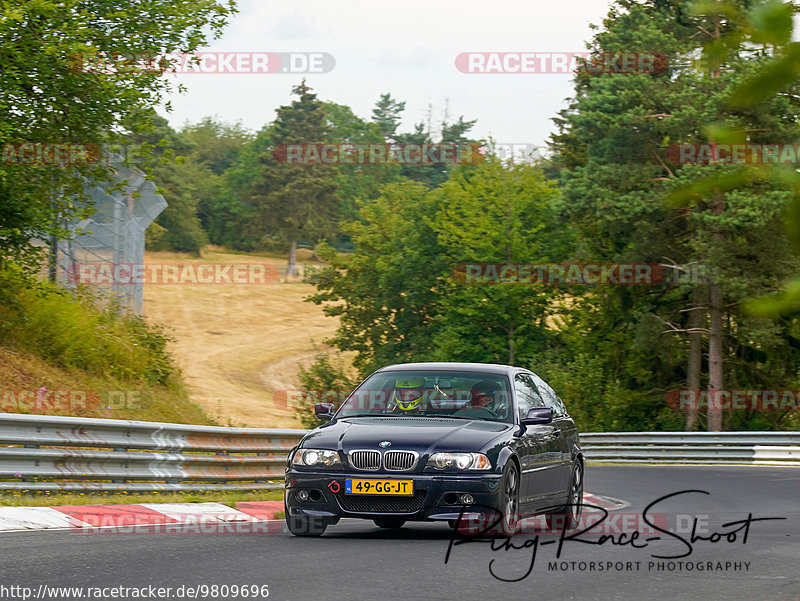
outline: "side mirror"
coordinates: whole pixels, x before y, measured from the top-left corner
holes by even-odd
[[[315,403],[315,416],[320,419],[325,421],[329,421],[333,418],[335,411],[335,405],[331,403]]]
[[[522,425],[542,425],[551,423],[553,419],[553,412],[551,408],[534,408],[529,410],[526,416],[522,420]]]

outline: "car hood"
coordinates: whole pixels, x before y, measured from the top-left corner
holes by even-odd
[[[392,444],[385,448],[393,450],[415,450],[421,455],[438,450],[451,451],[459,450],[470,451],[480,451],[494,440],[513,429],[514,425],[489,421],[423,417],[356,417],[339,419],[308,434],[301,445],[306,448],[323,448],[340,450],[346,453],[356,449],[380,449],[379,443],[386,440]]]

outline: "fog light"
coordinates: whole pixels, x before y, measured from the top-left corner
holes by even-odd
[[[299,490],[296,494],[298,500],[301,501],[305,501],[309,498],[309,494],[308,491],[304,490]]]
[[[470,505],[474,503],[474,497],[470,494],[462,494],[459,498],[460,503],[463,505]]]

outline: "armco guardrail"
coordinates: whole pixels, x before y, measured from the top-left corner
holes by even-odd
[[[307,431],[303,430],[212,427],[149,422],[0,413],[0,490],[47,491],[75,491],[262,490],[281,489],[287,453]],[[656,433],[623,433],[584,433],[581,438],[587,460],[597,462],[654,463],[735,463],[800,465],[800,432]]]
[[[149,422],[0,413],[0,490],[56,491],[90,490],[109,491],[153,491],[214,489],[219,490],[260,490],[281,489],[287,453],[306,431],[297,430],[212,427]]]
[[[795,465],[800,466],[800,432],[700,432],[696,433],[676,432],[619,432],[615,433],[589,433],[580,435],[587,460],[606,463],[673,463]]]

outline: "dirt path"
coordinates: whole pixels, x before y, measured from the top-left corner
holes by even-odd
[[[320,307],[302,300],[315,290],[309,284],[283,282],[269,285],[205,285],[201,284],[147,285],[144,292],[144,313],[149,320],[169,325],[176,340],[170,347],[182,370],[190,397],[202,406],[208,414],[222,425],[257,427],[299,427],[290,409],[273,400],[274,392],[284,389],[296,389],[299,384],[296,376],[299,365],[311,363],[314,356],[314,345],[323,349],[323,341],[334,333],[338,320],[324,315]],[[285,271],[285,259],[235,254],[209,250],[199,260],[172,253],[147,253],[147,263],[270,263]]]

